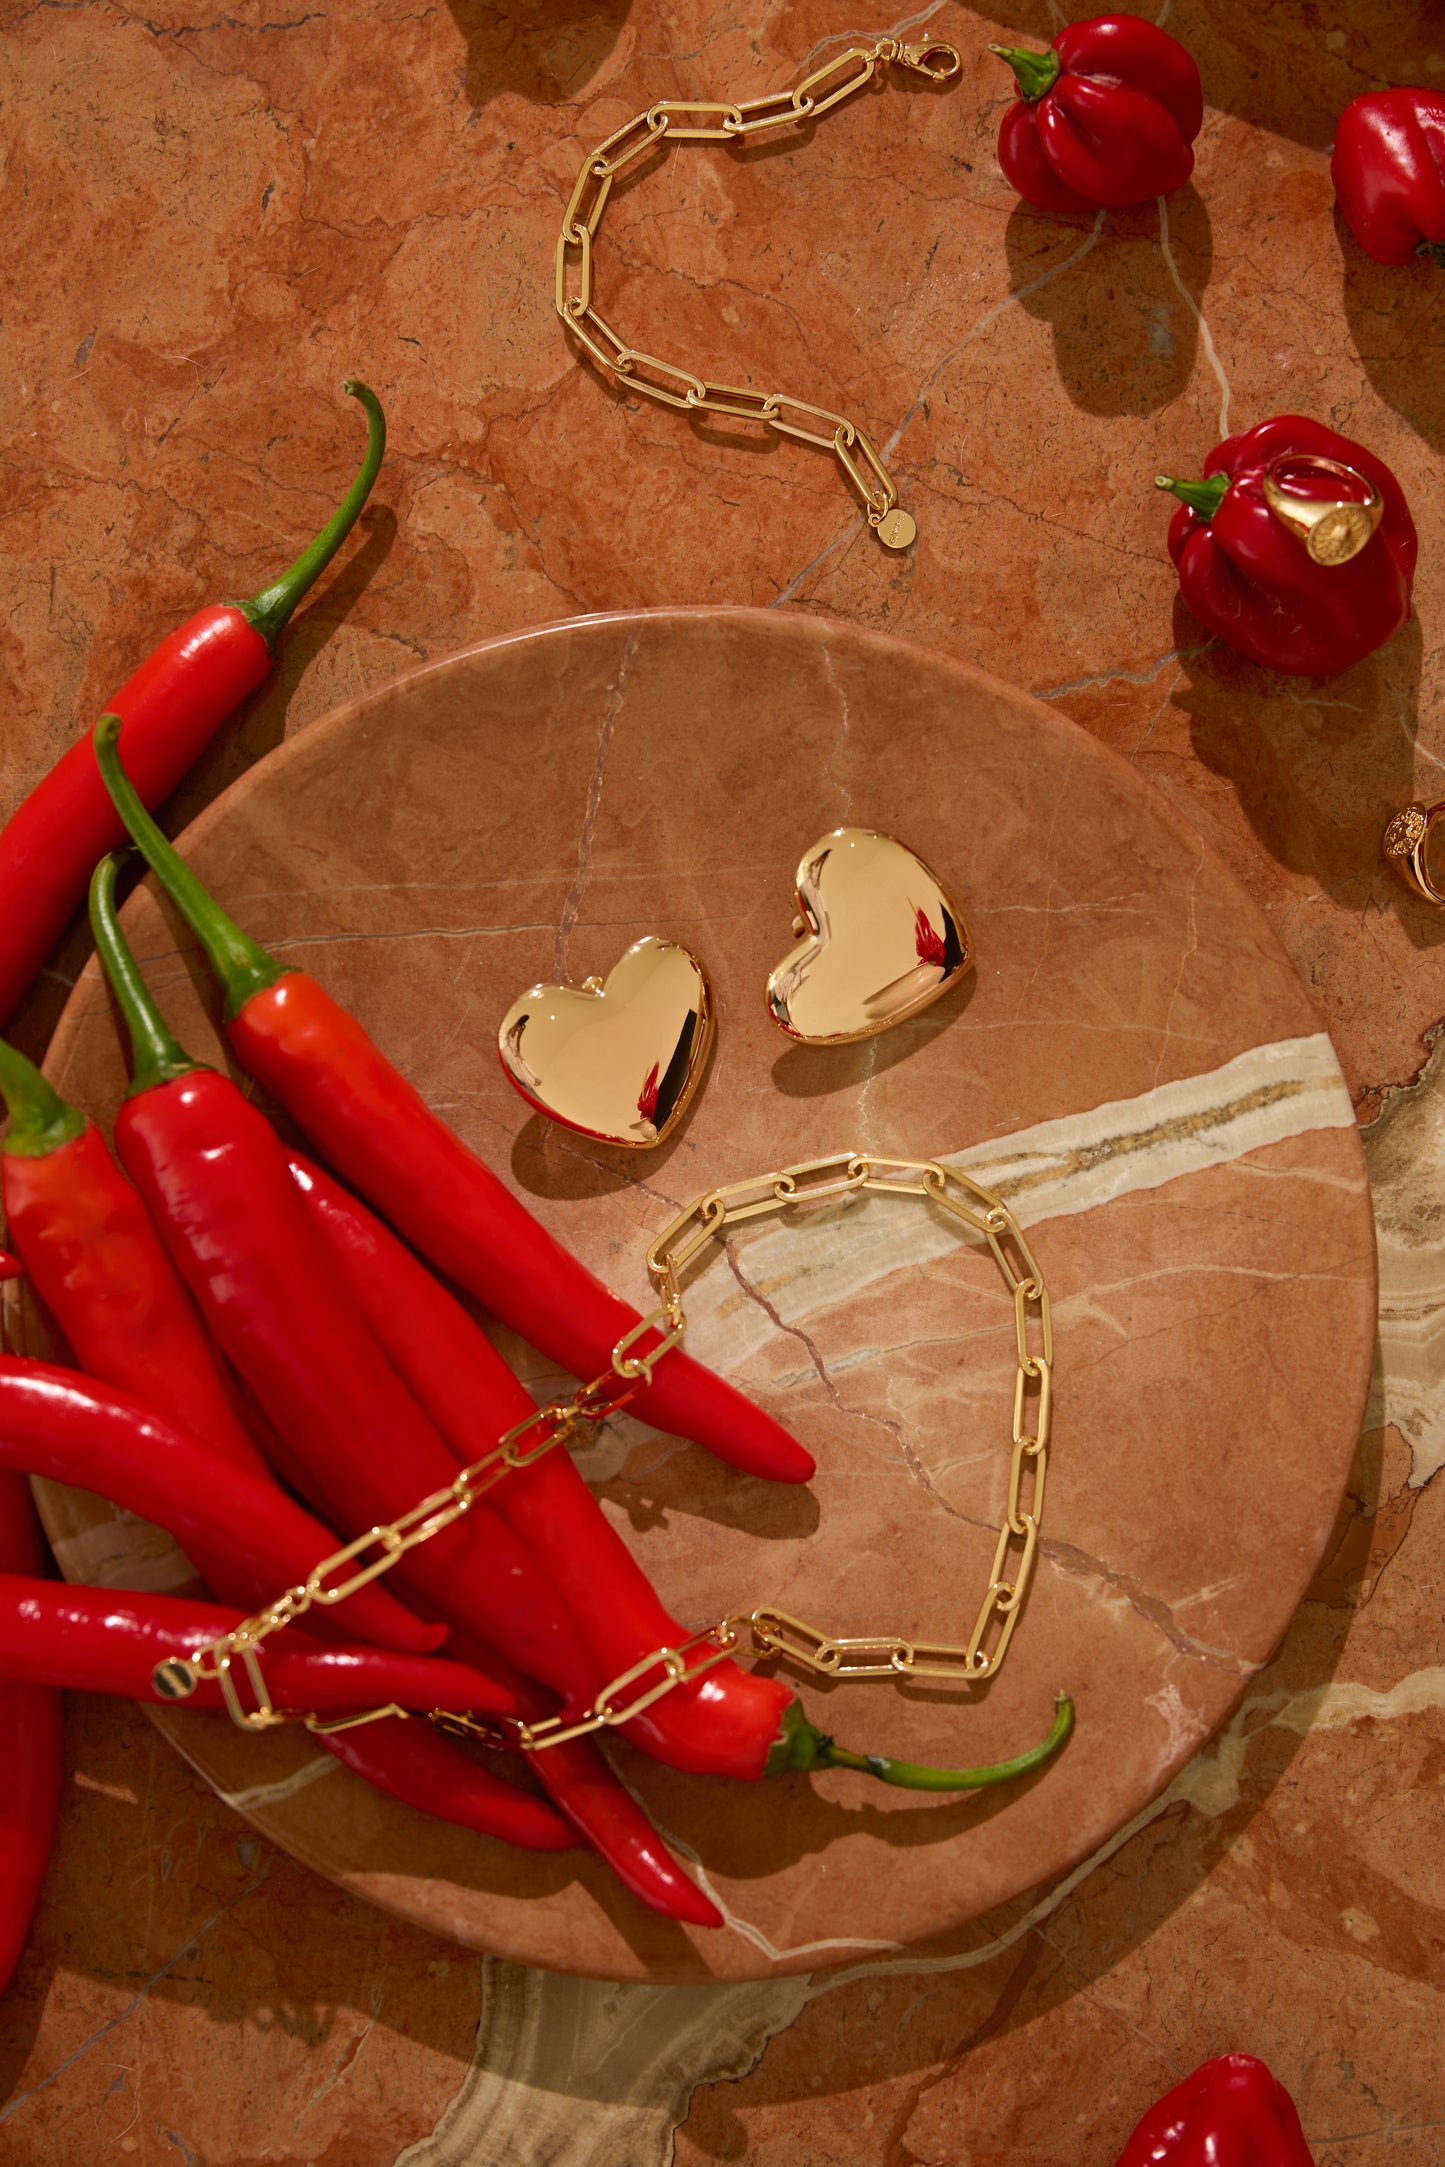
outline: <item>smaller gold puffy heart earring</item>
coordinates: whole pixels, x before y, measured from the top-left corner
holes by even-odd
[[[604,980],[590,976],[582,986],[536,984],[511,1005],[499,1026],[498,1046],[504,1073],[523,1097],[550,1119],[599,1140],[634,1149],[655,1148],[679,1122],[700,1082],[714,1035],[714,1010],[710,983],[702,963],[682,943],[648,935],[631,945]]]
[[[793,930],[804,937],[773,969],[767,983],[768,1010],[784,1032],[806,1044],[834,1044],[873,1036],[918,1013],[972,967],[973,957],[967,929],[936,875],[915,852],[891,836],[864,828],[844,827],[820,839],[804,854],[794,878],[801,914]]]

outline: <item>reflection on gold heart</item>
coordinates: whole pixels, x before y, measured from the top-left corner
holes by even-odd
[[[916,854],[892,837],[864,828],[841,827],[806,851],[795,876],[802,917],[793,930],[808,934],[771,972],[766,990],[770,1013],[785,1032],[806,1044],[838,1043],[872,1036],[916,1014],[972,967],[973,957],[966,928],[935,874]]]
[[[499,1028],[499,1053],[508,1079],[533,1106],[557,1122],[604,1141],[642,1150],[658,1145],[681,1118],[701,1078],[713,1036],[714,1020],[710,984],[701,963],[683,944],[649,935],[634,943],[603,981],[590,977],[582,987],[536,984],[511,1005]]]

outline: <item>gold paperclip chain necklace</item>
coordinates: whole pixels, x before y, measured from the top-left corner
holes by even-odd
[[[844,1639],[773,1608],[730,1614],[675,1647],[659,1648],[609,1682],[580,1719],[486,1719],[433,1710],[433,1722],[530,1752],[630,1721],[684,1681],[693,1680],[732,1654],[748,1635],[753,1648],[833,1678],[929,1677],[973,1682],[998,1671],[1013,1635],[1036,1560],[1052,1414],[1053,1337],[1048,1289],[1017,1221],[1000,1199],[964,1172],[938,1163],[850,1152],[777,1171],[699,1195],[656,1239],[647,1252],[648,1273],[662,1301],[614,1347],[609,1369],[567,1401],[545,1405],[506,1433],[488,1453],[392,1524],[372,1528],[320,1563],[306,1580],[190,1658],[157,1666],[155,1688],[167,1698],[185,1698],[202,1678],[219,1680],[232,1719],[246,1729],[299,1719],[318,1732],[342,1729],[405,1711],[392,1707],[340,1718],[295,1717],[273,1708],[257,1653],[263,1641],[317,1604],[334,1605],[389,1570],[404,1554],[459,1520],[496,1483],[625,1405],[686,1331],[681,1275],[727,1228],[761,1216],[864,1192],[924,1199],[985,1239],[1012,1295],[1017,1346],[1008,1490],[988,1582],[967,1643],[933,1643],[887,1633]],[[255,1702],[245,1706],[232,1667],[241,1664]]]
[[[586,353],[616,380],[655,402],[685,412],[759,422],[776,433],[834,452],[863,505],[868,523],[888,549],[903,550],[916,539],[916,521],[898,503],[898,490],[875,446],[857,422],[784,393],[714,383],[681,366],[628,346],[593,306],[593,243],[615,178],[666,141],[745,143],[767,131],[812,122],[863,88],[884,62],[945,83],[960,74],[962,56],[951,46],[938,43],[907,44],[886,36],[869,45],[854,45],[791,88],[750,100],[727,102],[659,101],[596,146],[584,160],[565,211],[556,250],[555,305],[562,322]]]

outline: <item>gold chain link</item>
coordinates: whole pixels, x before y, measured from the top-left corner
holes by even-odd
[[[886,36],[869,45],[852,46],[788,89],[750,100],[727,102],[658,101],[596,146],[583,162],[562,219],[555,260],[555,308],[566,329],[595,363],[628,389],[682,412],[758,422],[774,432],[833,452],[863,505],[867,522],[890,549],[906,548],[916,536],[916,522],[898,506],[898,490],[880,454],[858,423],[784,393],[720,384],[626,345],[594,308],[593,242],[615,178],[666,141],[745,143],[769,130],[812,122],[865,87],[881,64],[891,64],[945,83],[961,71],[961,57],[953,47],[938,43],[906,44]],[[826,424],[823,430],[801,426],[785,418],[785,410]]]
[[[183,1663],[168,1663],[168,1697],[180,1697],[200,1679],[218,1679],[233,1721],[252,1730],[295,1719],[324,1732],[405,1712],[393,1707],[332,1720],[275,1710],[256,1653],[263,1641],[317,1604],[334,1605],[392,1568],[403,1555],[461,1519],[495,1483],[626,1405],[686,1330],[681,1275],[727,1229],[760,1217],[863,1193],[918,1198],[937,1206],[986,1241],[1013,1299],[1016,1348],[1008,1490],[988,1581],[968,1642],[943,1644],[884,1633],[844,1639],[772,1607],[730,1615],[678,1644],[654,1651],[610,1681],[578,1719],[475,1718],[437,1709],[430,1717],[439,1726],[531,1752],[628,1723],[678,1685],[695,1680],[744,1644],[833,1678],[926,1677],[973,1683],[998,1671],[1015,1629],[1036,1559],[1052,1417],[1053,1336],[1048,1288],[1018,1222],[1000,1199],[963,1171],[935,1162],[850,1152],[791,1166],[699,1195],[657,1237],[647,1251],[647,1270],[661,1304],[617,1342],[608,1369],[568,1401],[546,1404],[508,1431],[487,1454],[391,1524],[371,1528],[321,1562],[305,1580]],[[244,1703],[233,1672],[238,1663],[251,1690],[252,1706]]]

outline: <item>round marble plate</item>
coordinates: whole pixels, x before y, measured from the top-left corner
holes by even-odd
[[[917,647],[795,614],[681,611],[582,619],[481,646],[374,691],[282,746],[191,828],[186,851],[245,924],[349,1003],[425,1094],[591,1266],[638,1301],[645,1241],[695,1192],[771,1167],[856,1146],[908,1156],[962,1154],[1024,1217],[1055,1298],[1058,1412],[1037,1578],[1006,1665],[982,1690],[800,1683],[809,1713],[849,1745],[956,1763],[1002,1757],[1045,1733],[1059,1686],[1077,1700],[1078,1731],[1059,1761],[1029,1784],[971,1798],[919,1799],[843,1773],[745,1787],[672,1774],[617,1746],[617,1765],[727,1909],[726,1930],[692,1935],[640,1911],[586,1852],[539,1861],[372,1796],[303,1735],[248,1739],[219,1718],[167,1710],[155,1719],[191,1762],[273,1839],[346,1886],[462,1942],[542,1965],[625,1979],[741,1978],[967,1947],[978,1914],[1072,1867],[1150,1800],[1220,1723],[1284,1629],[1328,1535],[1364,1407],[1375,1317],[1373,1236],[1360,1146],[1333,1055],[1283,950],[1226,870],[1122,762],[1031,697]],[[836,1629],[967,1638],[1004,1506],[1013,1380],[1013,1310],[989,1262],[913,1204],[872,1199],[746,1230],[694,1285],[692,1346],[764,1400],[818,1456],[810,1488],[769,1487],[625,1420],[600,1441],[587,1470],[676,1614],[695,1622],[768,1601]],[[499,1072],[496,1021],[522,986],[603,972],[646,931],[683,939],[713,973],[720,1025],[711,1073],[684,1125],[653,1155],[613,1152],[532,1116]],[[791,873],[808,841],[843,822],[894,832],[939,872],[975,938],[977,974],[910,1023],[874,1040],[825,1050],[789,1043],[764,1013],[766,973],[791,943]],[[79,1496],[47,1491],[45,1514],[72,1576],[174,1586],[187,1569],[169,1543]],[[194,1052],[222,1058],[207,974],[148,891],[126,920],[170,1019]],[[92,968],[72,995],[49,1058],[54,1080],[104,1121],[125,1083],[113,1022]],[[503,1340],[540,1389],[546,1365]]]

